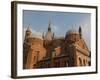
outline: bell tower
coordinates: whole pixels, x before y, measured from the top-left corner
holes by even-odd
[[[30,27],[29,25],[28,27],[25,34],[25,39],[26,39],[31,36],[32,32],[31,28]]]

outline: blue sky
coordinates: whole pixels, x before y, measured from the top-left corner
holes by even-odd
[[[83,37],[89,48],[90,50],[90,43],[91,39],[90,41],[91,36],[90,38],[91,32],[91,20],[90,22],[91,18],[91,14],[89,13],[83,13],[67,12],[63,12],[47,11],[38,11],[28,10],[24,10],[23,13],[23,26],[25,30],[29,25],[30,25],[33,31],[42,33],[47,31],[48,25],[50,20],[52,24],[52,29],[56,36],[65,36],[66,32],[71,29],[76,29],[78,32],[78,27],[81,26],[82,30]]]

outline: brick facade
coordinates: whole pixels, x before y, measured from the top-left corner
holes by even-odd
[[[79,27],[79,31],[68,31],[65,36],[65,37],[60,38],[56,38],[54,37],[54,33],[52,32],[50,24],[49,25],[48,30],[46,34],[44,35],[43,33],[42,39],[36,38],[32,36],[32,31],[28,28],[26,31],[25,38],[23,46],[23,68],[25,69],[40,68],[44,68],[61,67],[67,67],[84,66],[89,66],[91,65],[91,61],[90,58],[91,58],[89,49],[88,49],[86,44],[83,38],[82,37],[81,27]]]

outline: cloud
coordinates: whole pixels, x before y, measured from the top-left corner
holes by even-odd
[[[63,35],[60,33],[61,31],[59,27],[60,26],[52,25],[51,29],[52,27],[52,32],[54,32],[55,37],[59,37]]]
[[[57,32],[59,28],[57,26],[53,25],[52,24],[52,28],[53,32]]]

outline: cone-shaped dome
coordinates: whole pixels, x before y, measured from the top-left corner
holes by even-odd
[[[28,26],[26,31],[28,32],[32,32],[31,26],[30,25]]]

